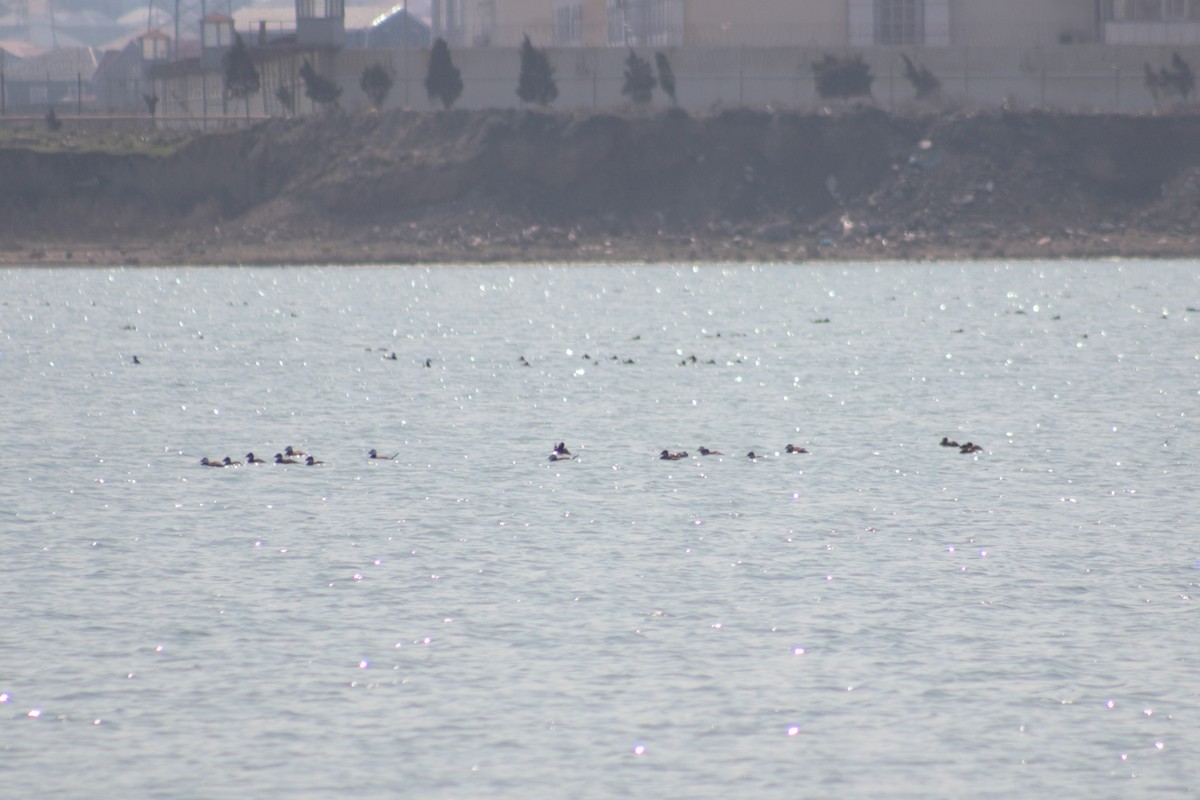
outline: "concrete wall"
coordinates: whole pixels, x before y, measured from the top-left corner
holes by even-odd
[[[929,68],[942,81],[939,104],[946,107],[1000,107],[1136,112],[1152,111],[1155,102],[1143,83],[1143,63],[1165,67],[1176,50],[1195,67],[1200,67],[1200,47],[1113,47],[1101,45],[1054,46],[1041,48],[874,48],[860,52],[875,75],[872,102],[888,110],[915,107],[914,90],[903,76],[902,54]],[[676,75],[678,104],[693,111],[736,106],[814,109],[838,103],[817,97],[810,65],[829,52],[848,52],[821,48],[683,48],[665,49]],[[423,86],[428,56],[426,50],[359,50],[289,55],[261,66],[263,90],[251,100],[251,115],[282,115],[284,111],[274,94],[280,85],[293,87],[301,114],[313,111],[296,73],[306,57],[321,74],[332,76],[343,88],[340,108],[354,113],[369,107],[358,83],[364,68],[378,62],[390,67],[396,81],[384,108],[432,109]],[[561,110],[620,108],[630,105],[622,95],[625,51],[614,48],[566,48],[547,51],[556,73],[560,95],[553,108]],[[463,74],[464,90],[456,108],[515,107],[519,56],[517,48],[468,48],[451,54]],[[162,116],[242,113],[243,105],[229,106],[221,98],[220,74],[162,82],[157,88]],[[656,89],[653,106],[665,107],[669,101]],[[186,109],[179,106],[178,98],[186,98]],[[653,50],[641,52],[652,59]]]

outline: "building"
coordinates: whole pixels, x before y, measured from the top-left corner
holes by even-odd
[[[498,31],[540,26],[549,4],[553,20],[553,43],[559,46],[633,46],[770,47],[787,46],[860,47],[896,45],[985,47],[1038,46],[1101,41],[1104,19],[1116,19],[1117,10],[1104,15],[1113,2],[1187,6],[1181,13],[1196,13],[1200,25],[1200,0],[1100,0],[953,0],[712,0],[523,0],[507,3],[502,0],[474,0],[476,4],[487,3]],[[455,5],[455,20],[471,19],[472,0],[442,0]]]
[[[4,112],[9,113],[41,113],[54,108],[59,112],[73,113],[84,105],[92,106],[92,78],[97,66],[96,52],[90,47],[73,47],[59,49],[13,62],[9,60],[4,66]]]
[[[1200,0],[1100,0],[1100,11],[1103,27],[1103,41],[1112,44],[1155,45],[1181,46],[1200,44]]]

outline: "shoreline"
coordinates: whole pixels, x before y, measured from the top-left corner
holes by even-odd
[[[610,237],[595,242],[579,241],[563,246],[490,247],[448,244],[423,247],[401,246],[385,239],[295,242],[287,246],[254,244],[238,241],[205,244],[131,241],[127,243],[49,242],[36,244],[9,242],[0,253],[0,267],[15,268],[117,267],[328,266],[412,266],[561,265],[594,266],[640,264],[736,264],[942,263],[951,262],[1200,259],[1200,235],[1166,235],[1150,231],[1129,231],[1114,235],[1032,235],[918,244],[881,238],[831,240],[807,237],[787,242],[762,242],[739,236],[702,239],[690,237],[687,243],[667,242],[651,237]]]

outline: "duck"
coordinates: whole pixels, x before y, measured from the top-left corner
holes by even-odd
[[[274,463],[279,464],[296,464],[300,462],[290,458],[286,458],[280,453],[276,453],[274,457]]]
[[[310,455],[306,457],[305,462],[304,462],[306,466],[310,466],[321,465],[325,462],[317,460],[312,456]]]
[[[960,446],[960,453],[967,454],[984,451],[983,447],[972,442],[968,442]]]
[[[660,460],[681,460],[689,457],[689,454],[685,451],[679,451],[673,452],[665,449],[660,452]]]
[[[237,461],[231,460],[230,456],[226,456],[223,460],[223,466],[237,466],[242,464],[242,461]]]
[[[756,460],[760,457],[753,451],[749,451],[747,454],[747,458],[750,460]]]
[[[131,363],[135,365],[139,365],[142,363],[137,355],[133,355],[132,357],[132,361]]]
[[[209,467],[216,467],[221,468],[227,465],[219,461],[209,459],[207,456],[201,458],[200,463],[201,465]]]
[[[574,456],[568,453],[552,452],[548,458],[550,462],[569,460],[573,460]]]
[[[710,450],[704,446],[699,447],[699,452],[701,456],[708,456],[712,455],[719,456],[724,454],[720,451]]]
[[[952,440],[947,437],[943,437],[940,443],[941,446],[946,447],[962,447],[956,441]]]
[[[294,448],[290,445],[285,448],[284,454],[289,457],[300,457],[308,455],[306,452],[292,449]]]
[[[786,445],[786,452],[793,454],[808,454],[809,452],[804,447],[800,447],[790,444]]]
[[[564,442],[559,442],[553,449],[553,453],[560,456],[572,456],[571,452],[567,448]]]
[[[399,454],[387,455],[379,455],[375,449],[371,449],[368,454],[370,459],[383,460],[392,460]]]
[[[253,452],[248,452],[245,457],[247,464],[258,464],[267,463],[266,461],[261,459],[257,458]]]

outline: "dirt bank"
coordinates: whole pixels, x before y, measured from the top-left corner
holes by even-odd
[[[194,136],[168,155],[116,154],[67,137],[49,152],[11,143],[0,146],[0,264],[384,263],[510,261],[883,259],[1194,255],[1200,248],[1200,115],[1118,116],[1011,113],[892,116],[871,108],[820,114],[730,110],[696,118],[677,111],[651,115],[561,114],[517,111],[336,115],[268,122],[246,131]]]

